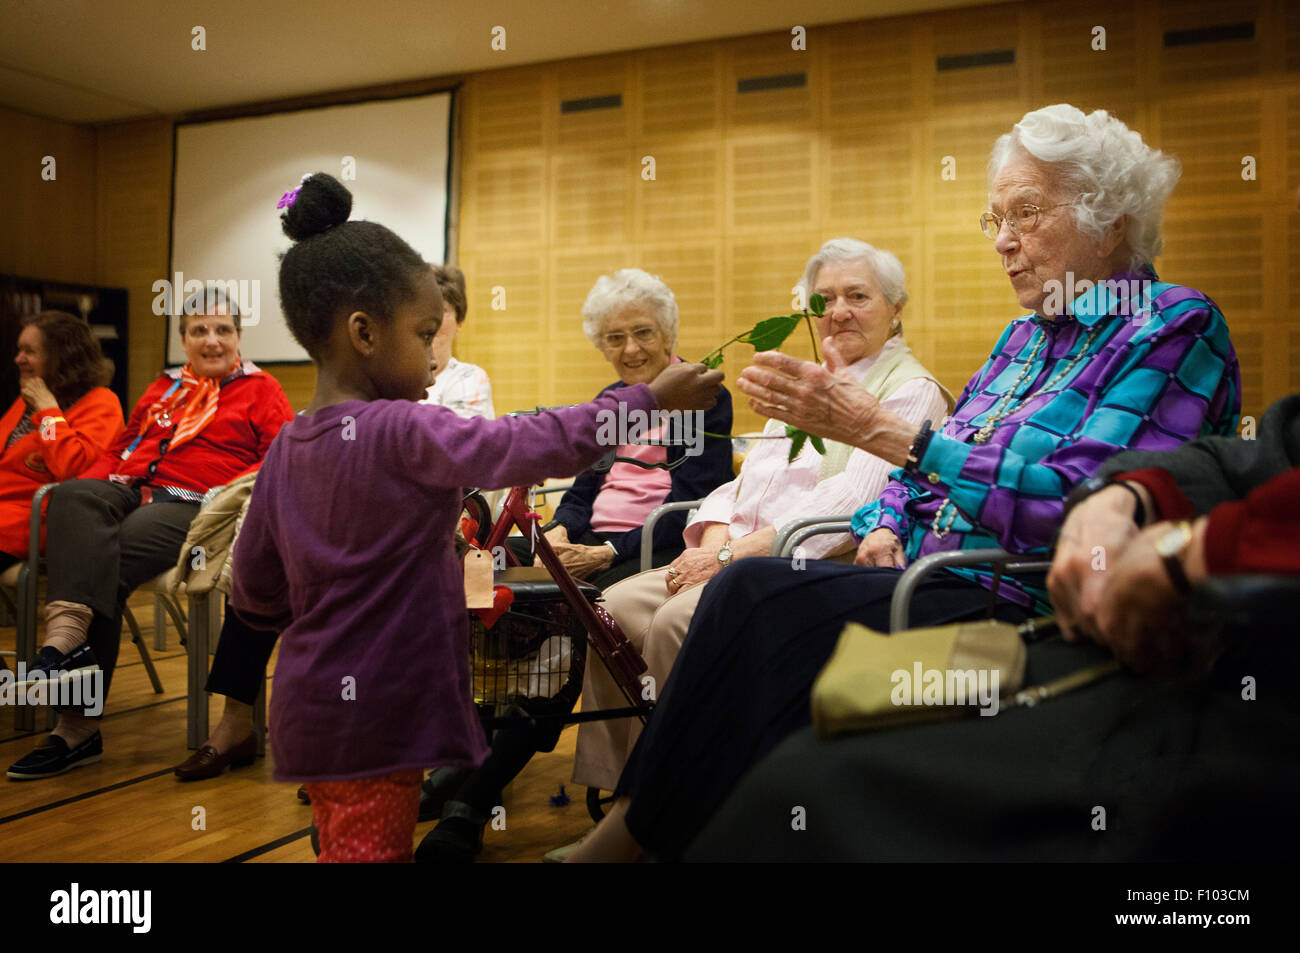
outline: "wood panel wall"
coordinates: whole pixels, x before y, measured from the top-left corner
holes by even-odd
[[[1243,365],[1244,413],[1257,416],[1271,400],[1300,388],[1300,220],[1292,200],[1300,179],[1300,10],[1280,1],[1141,0],[1137,3],[1020,3],[808,29],[806,51],[794,51],[787,32],[476,74],[464,85],[460,143],[463,174],[459,257],[470,284],[470,319],[458,340],[458,354],[490,371],[499,410],[588,399],[615,374],[581,334],[579,307],[598,274],[634,265],[661,275],[677,295],[682,317],[679,353],[693,360],[759,318],[787,311],[804,261],[825,239],[848,234],[896,252],[907,270],[911,299],[903,319],[912,348],[956,393],[1019,309],[977,220],[986,203],[985,164],[993,140],[1027,111],[1056,101],[1109,110],[1183,161],[1184,175],[1166,211],[1166,252],[1156,264],[1163,278],[1201,288],[1223,307]],[[1252,21],[1254,37],[1165,48],[1165,32],[1218,27]],[[1013,49],[1013,62],[939,71],[938,59]],[[805,85],[739,93],[738,79],[805,73]],[[561,101],[618,94],[620,108],[562,113]],[[730,378],[748,361],[741,346],[727,357]],[[737,432],[761,422],[739,402]],[[655,179],[642,178],[644,156],[655,158]],[[505,289],[505,310],[491,309],[494,289]],[[1105,28],[1105,50],[1092,49],[1097,26]],[[945,156],[955,161],[956,177],[942,178]],[[1254,157],[1255,178],[1242,178],[1246,156]],[[797,336],[790,350],[805,355],[809,343]]]

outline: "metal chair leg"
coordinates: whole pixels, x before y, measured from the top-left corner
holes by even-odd
[[[212,628],[212,599],[206,594],[188,596],[190,625],[187,646],[188,650],[187,673],[187,748],[196,749],[206,741],[209,732],[208,699],[205,688],[208,671],[208,659]]]
[[[124,619],[127,623],[132,633],[132,640],[139,651],[141,658],[156,694],[162,694],[164,690],[151,657],[147,644],[143,638],[137,622],[129,607],[125,607],[123,613]]]
[[[154,650],[161,652],[166,651],[166,633],[167,619],[161,594],[156,593],[153,607],[154,629]]]

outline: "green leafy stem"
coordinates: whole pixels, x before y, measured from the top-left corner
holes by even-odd
[[[812,294],[808,301],[808,307],[799,313],[777,316],[761,320],[750,329],[732,338],[709,353],[701,362],[711,370],[723,364],[723,350],[729,345],[739,342],[751,344],[755,352],[777,349],[802,321],[808,329],[815,361],[819,361],[816,336],[811,317],[825,315],[825,301],[822,295]],[[817,452],[824,455],[825,447],[822,439],[788,424],[785,429],[786,436],[792,440],[787,462],[793,462],[806,442],[810,442]]]

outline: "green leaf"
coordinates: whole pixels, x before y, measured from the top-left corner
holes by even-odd
[[[771,317],[754,324],[754,328],[740,339],[752,345],[756,351],[773,350],[781,345],[803,318],[800,314]]]
[[[824,444],[821,437],[810,434],[809,437],[812,445],[818,453],[824,456],[826,452]]]
[[[825,312],[825,298],[821,295],[814,292],[809,299],[809,310],[816,316],[823,316]]]
[[[720,350],[705,357],[701,362],[707,369],[715,369],[721,366],[723,362],[723,355]]]
[[[791,448],[788,456],[788,463],[792,463],[800,452],[808,436],[809,435],[804,432],[787,424],[786,431],[787,435],[792,438]]]

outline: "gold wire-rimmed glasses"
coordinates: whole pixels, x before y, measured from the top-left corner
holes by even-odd
[[[605,350],[620,350],[627,344],[628,334],[620,331],[602,335],[600,339],[601,345]],[[656,341],[659,333],[657,328],[646,326],[634,329],[631,333],[631,337],[640,345],[644,347]]]
[[[1021,235],[1028,233],[1036,227],[1040,213],[1072,204],[1073,203],[1061,203],[1051,206],[1040,206],[1032,204],[1024,204],[1011,207],[1003,216],[991,211],[983,213],[980,218],[980,226],[984,235],[991,240],[996,240],[1005,219],[1014,234]]]

